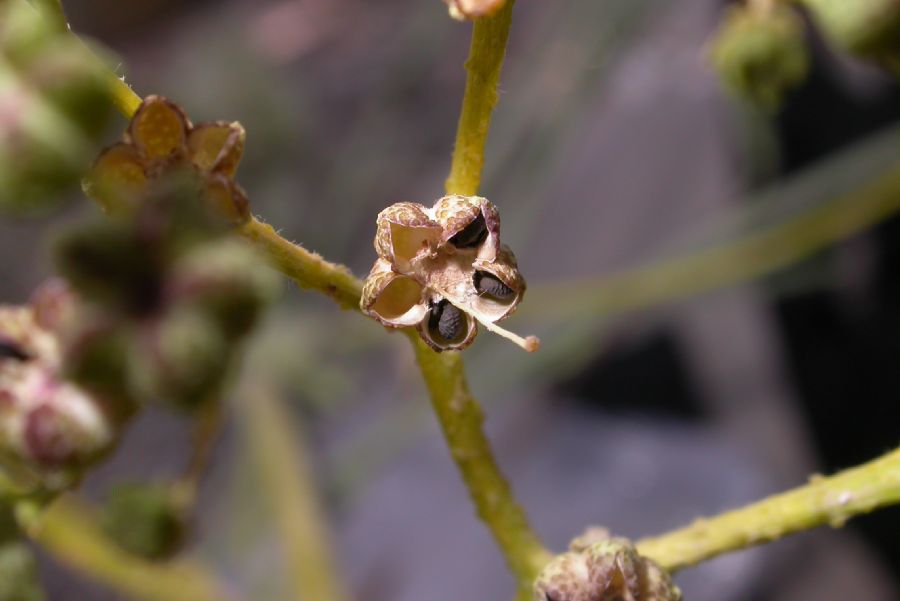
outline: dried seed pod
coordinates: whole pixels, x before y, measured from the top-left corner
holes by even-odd
[[[604,529],[594,528],[572,541],[569,552],[559,555],[544,568],[536,580],[534,587],[534,601],[681,601],[681,592],[671,581],[669,575],[650,559],[640,556],[631,542],[623,538],[610,538]]]
[[[378,215],[375,242],[375,250],[381,258],[393,264],[396,269],[404,273],[411,271],[413,259],[422,252],[427,252],[439,242],[442,227],[428,215],[422,205],[409,202],[400,202],[392,205],[384,210]]]
[[[477,334],[477,325],[475,320],[472,316],[456,307],[445,298],[436,297],[431,300],[427,317],[419,323],[418,330],[421,336],[429,346],[438,351],[451,350],[462,350],[472,343]]]
[[[584,553],[587,559],[590,582],[596,596],[596,601],[611,601],[630,598],[636,601],[681,601],[681,591],[672,583],[669,575],[650,559],[640,556],[631,542],[623,538],[611,538],[591,545]]]
[[[131,144],[148,160],[168,160],[180,155],[185,155],[188,132],[191,127],[190,122],[183,110],[174,103],[161,96],[152,95],[145,98],[133,116],[125,135],[125,142]]]
[[[479,261],[493,262],[499,251],[499,238],[500,218],[496,207],[487,199],[475,196],[450,195],[439,199],[432,208],[435,219],[443,229],[441,239],[448,252],[472,252]]]
[[[428,310],[424,295],[424,287],[413,278],[393,271],[389,262],[380,258],[375,263],[364,285],[360,305],[362,312],[374,318],[384,325],[391,327],[404,327],[417,325],[424,319]]]
[[[594,601],[589,580],[589,573],[586,556],[580,553],[568,552],[556,557],[543,569],[535,581],[534,588],[533,601]]]
[[[506,0],[445,0],[449,8],[449,13],[451,17],[457,20],[461,20],[472,19],[492,15],[505,5]]]
[[[148,96],[140,105],[123,137],[123,141],[101,152],[84,184],[85,191],[111,212],[132,210],[146,200],[153,190],[152,184],[166,178],[172,179],[180,176],[179,170],[192,172],[200,182],[194,193],[203,197],[209,205],[234,226],[250,220],[249,202],[244,192],[233,179],[244,149],[245,131],[239,123],[219,121],[193,126],[181,108],[162,96]]]
[[[471,300],[471,305],[479,312],[494,321],[498,321],[506,318],[514,311],[524,295],[526,284],[519,271],[513,254],[507,247],[503,246],[500,253],[494,262],[486,262],[476,261],[474,265],[473,284],[476,294]]]

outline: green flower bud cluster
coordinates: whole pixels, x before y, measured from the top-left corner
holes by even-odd
[[[67,189],[75,189],[99,143],[99,139],[113,111],[102,66],[79,41],[44,18],[25,0],[0,1],[0,210],[29,213],[48,209]]]
[[[759,10],[751,6],[741,4],[730,8],[712,42],[711,60],[724,85],[736,95],[768,109],[776,109],[788,91],[802,83],[806,76],[809,66],[808,52],[804,38],[803,25],[798,15],[791,9],[781,5],[774,5],[771,10]]]
[[[185,171],[157,181],[137,208],[79,228],[65,237],[57,247],[57,262],[60,271],[84,300],[77,330],[68,337],[66,364],[72,378],[86,388],[136,405],[160,399],[181,408],[193,409],[218,395],[235,357],[237,344],[246,336],[277,289],[277,278],[244,243],[229,233],[228,223],[202,203],[196,173]]]

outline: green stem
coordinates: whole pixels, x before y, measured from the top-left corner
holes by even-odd
[[[514,2],[510,0],[495,16],[477,19],[474,23],[469,57],[466,62],[467,78],[462,108],[459,120],[450,174],[444,185],[448,194],[474,195],[478,192],[484,161],[484,149],[491,121],[492,111],[498,100],[498,85],[507,45]]]
[[[435,353],[417,337],[412,336],[418,361],[449,448],[476,507],[479,516],[491,531],[517,580],[518,598],[529,599],[532,581],[551,556],[529,524],[526,514],[515,498],[492,453],[490,445],[482,429],[483,414],[480,406],[470,393],[460,353]],[[508,41],[514,2],[510,0],[495,16],[478,19],[474,22],[469,56],[465,66],[468,74],[450,173],[445,185],[447,194],[473,195],[478,192],[484,161],[484,150],[491,121],[492,111],[498,100],[498,84]]]
[[[312,467],[306,459],[303,446],[295,442],[290,417],[276,397],[267,391],[258,391],[241,406],[242,424],[247,430],[249,451],[255,457],[261,486],[261,493],[269,503],[279,534],[278,539],[284,548],[288,569],[285,574],[291,589],[291,598],[321,601],[344,601],[349,598],[339,582],[324,510],[320,504]]]
[[[900,448],[866,464],[839,473],[830,477],[813,477],[806,485],[716,517],[699,519],[687,527],[656,537],[645,539],[636,543],[640,553],[653,559],[666,569],[673,571],[693,565],[721,554],[776,540],[790,534],[827,524],[839,528],[851,517],[870,512],[882,506],[900,503]]]
[[[185,562],[158,564],[129,554],[122,550],[98,528],[88,509],[70,496],[63,496],[55,501],[45,510],[31,513],[19,512],[20,522],[28,535],[62,562],[90,575],[97,581],[140,601],[223,601],[234,598],[226,595],[216,582],[197,566]]]
[[[506,480],[500,471],[482,429],[483,415],[480,405],[470,393],[460,355],[454,352],[434,353],[418,336],[410,335],[415,347],[416,355],[451,454],[459,469],[480,517],[486,524],[494,536],[516,578],[520,590],[529,590],[535,577],[550,557],[529,525],[524,511],[516,501]]]
[[[30,0],[33,5],[42,13],[43,18],[54,24],[56,28],[63,32],[68,31],[68,23],[61,0]]]

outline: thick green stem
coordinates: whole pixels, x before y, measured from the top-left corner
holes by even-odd
[[[829,477],[813,477],[806,485],[716,517],[699,519],[687,527],[659,536],[639,541],[637,545],[640,552],[656,561],[665,568],[673,571],[693,565],[721,554],[776,540],[790,534],[827,524],[836,527],[842,526],[851,517],[870,512],[882,506],[900,503],[900,450],[896,450],[880,458]]]
[[[459,354],[452,352],[436,353],[416,336],[411,336],[421,370],[430,394],[432,404],[441,424],[450,452],[460,471],[480,517],[492,532],[518,582],[519,589],[529,589],[534,578],[550,557],[530,527],[525,513],[513,496],[509,485],[497,466],[488,441],[482,431],[483,414],[480,406],[470,393]]]
[[[474,22],[469,58],[466,63],[467,79],[462,108],[459,120],[451,168],[445,187],[448,194],[472,195],[477,193],[484,164],[484,149],[491,121],[492,111],[498,100],[498,85],[507,45],[514,2],[510,0],[495,16],[479,19]]]
[[[88,510],[70,496],[63,496],[37,515],[19,513],[23,528],[32,539],[62,562],[92,576],[95,580],[124,593],[130,598],[143,601],[225,601],[233,598],[225,593],[203,570],[187,562],[159,564],[129,554],[122,550],[97,527]]]
[[[284,575],[289,585],[292,599],[323,601],[345,601],[349,598],[339,579],[324,510],[320,503],[312,467],[307,460],[303,446],[296,438],[290,417],[278,399],[271,392],[259,390],[241,405],[242,424],[246,429],[248,437],[248,451],[254,456],[257,466],[256,471],[261,484],[260,495],[266,499],[276,525],[288,568]]]

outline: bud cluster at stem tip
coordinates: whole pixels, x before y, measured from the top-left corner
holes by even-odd
[[[499,240],[500,219],[496,208],[489,200],[476,196],[451,195],[438,199],[430,209],[412,202],[395,203],[378,215],[375,248],[379,256],[365,282],[360,306],[363,312],[389,327],[415,327],[424,341],[436,351],[464,349],[471,344],[477,333],[477,321],[489,330],[510,340],[530,352],[536,351],[540,343],[536,337],[523,338],[500,327],[495,323],[511,315],[521,300],[526,287],[512,251]]]

